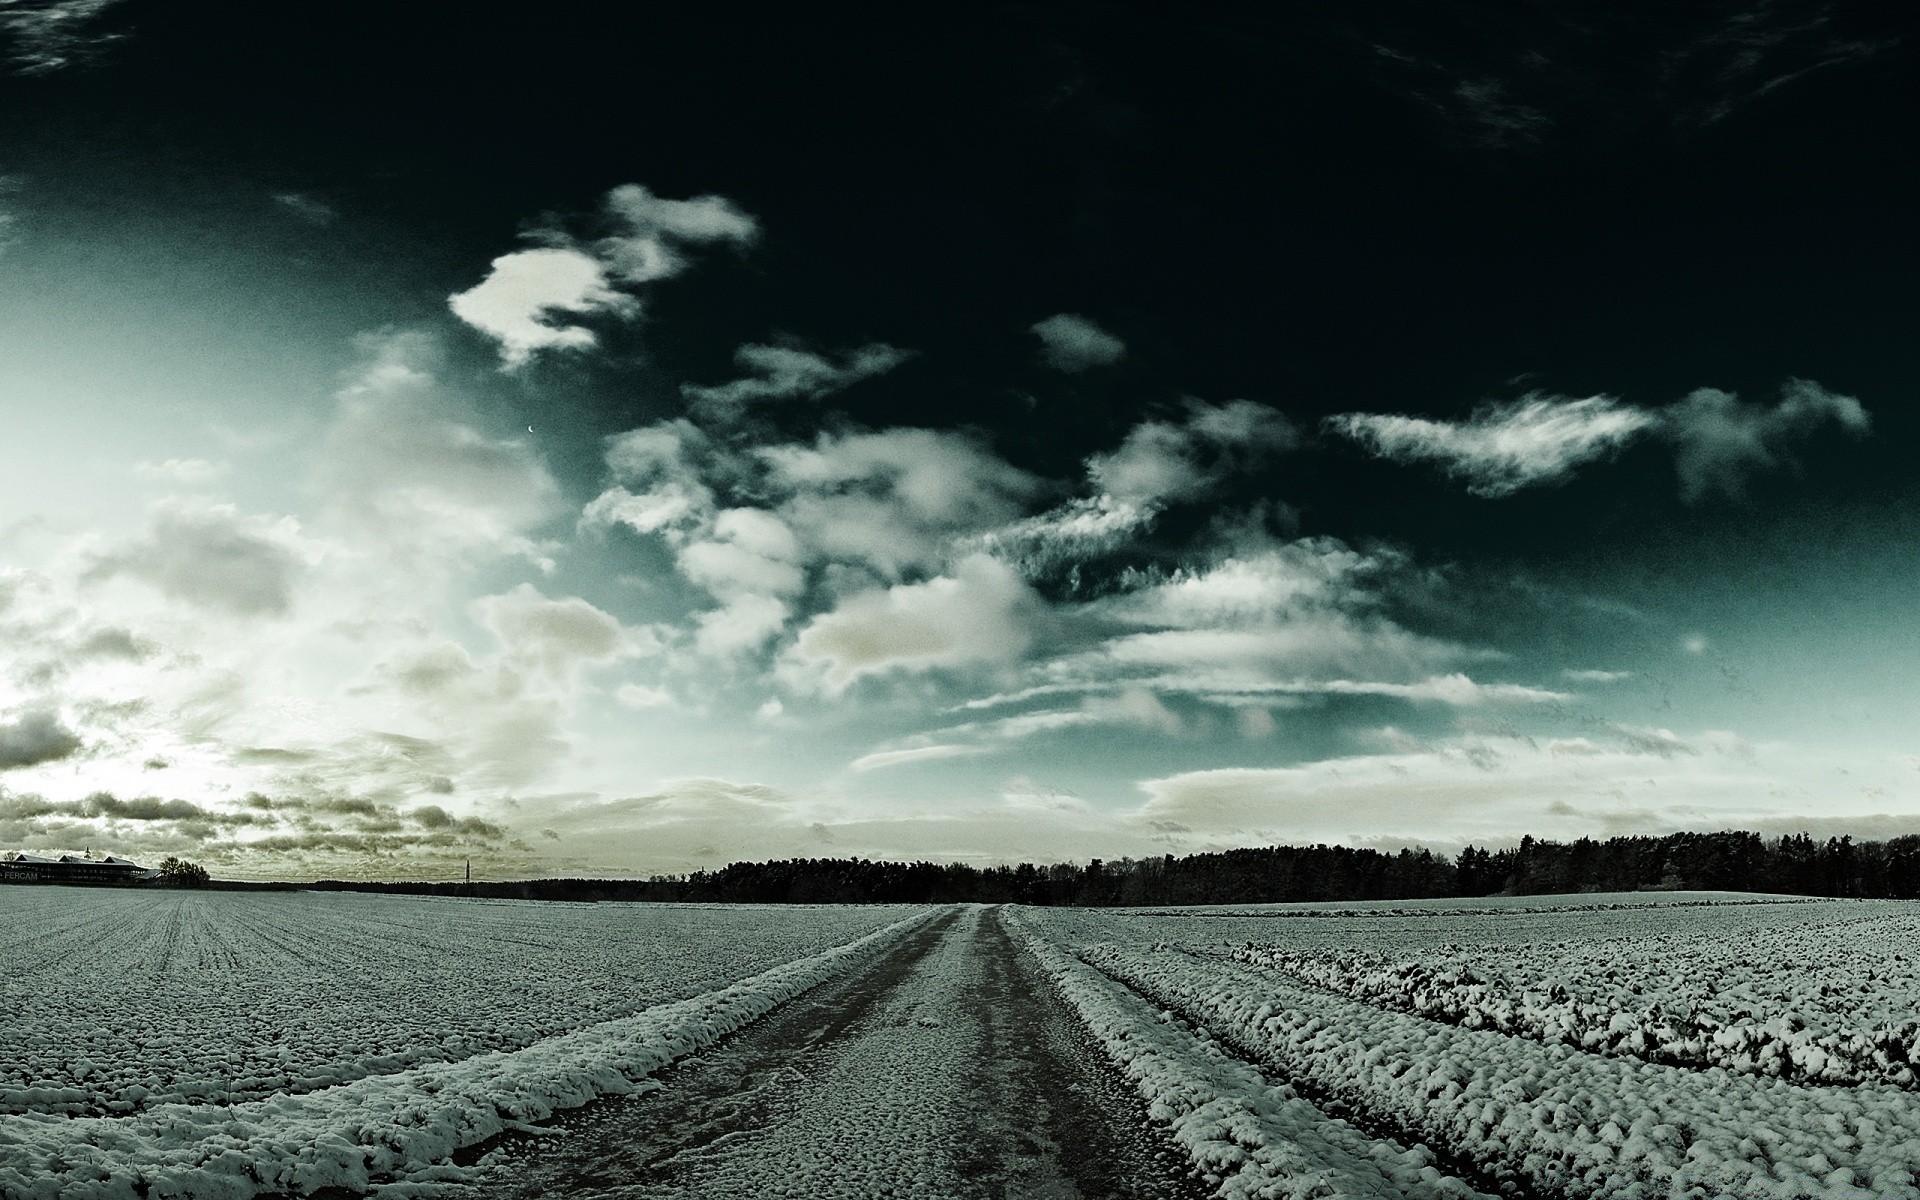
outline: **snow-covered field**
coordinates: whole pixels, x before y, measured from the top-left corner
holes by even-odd
[[[834,1062],[864,1063],[959,1030],[983,1030],[1053,988],[1147,1110],[1099,1127],[1160,1125],[1214,1195],[1304,1199],[1920,1197],[1920,903],[1762,900],[1713,893],[1155,910],[970,909],[909,937],[946,909],[857,907],[600,906],[344,895],[0,889],[0,1199],[301,1196],[329,1186],[392,1195],[479,1194],[505,1176],[505,1147],[457,1168],[450,1155],[604,1095],[637,1094],[662,1084],[650,1077],[782,1005],[806,1006],[825,980],[872,991],[873,1018],[847,1026]],[[849,1067],[849,1080],[884,1076],[888,1111],[921,1116],[863,1124],[873,1162],[938,1139],[927,1130],[985,1122],[988,1101],[958,1085],[936,1087],[932,1068]],[[1001,921],[1038,964],[1034,985],[959,986],[953,980],[1003,978],[1014,961]],[[726,1153],[817,1146],[813,1135],[742,1140]],[[729,1178],[792,1173],[772,1160],[739,1163]],[[941,1080],[996,1077],[943,1065]]]
[[[1119,912],[1024,910],[1025,923],[1079,960],[1370,1131],[1471,1166],[1483,1185],[1540,1197],[1920,1197],[1920,1100],[1907,1059],[1920,1056],[1920,905],[1892,902],[1717,903],[1715,896],[1567,897],[1563,902]]]
[[[0,1196],[218,1196],[368,1183],[370,1176],[403,1176],[491,1133],[607,1092],[632,1091],[657,1066],[710,1042],[860,957],[845,944],[886,940],[926,915],[915,908],[569,905],[310,893],[169,893],[60,888],[0,889],[0,1157]]]

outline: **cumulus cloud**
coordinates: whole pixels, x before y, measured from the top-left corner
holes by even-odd
[[[857,593],[803,627],[792,650],[793,663],[830,693],[838,693],[860,678],[901,670],[912,671],[1006,662],[1019,658],[1031,641],[1038,603],[1022,580],[1002,562],[985,555],[972,555],[957,564],[952,574],[922,582]]]
[[[632,319],[641,313],[640,301],[625,288],[677,275],[688,266],[687,248],[715,243],[751,244],[759,235],[756,222],[721,196],[704,196],[682,201],[659,198],[642,186],[629,184],[613,189],[604,200],[602,218],[615,229],[611,235],[584,242],[563,230],[544,227],[528,235],[541,245],[497,257],[482,282],[448,298],[454,316],[498,342],[505,368],[524,366],[540,350],[584,350],[599,344],[595,332],[572,318],[601,315]]]
[[[682,273],[688,265],[687,247],[729,243],[741,249],[753,245],[761,234],[757,221],[724,197],[709,194],[681,201],[661,198],[642,185],[628,184],[610,190],[603,206],[619,227],[619,231],[592,244],[595,254],[617,278],[629,283],[644,283]]]
[[[512,252],[493,259],[488,276],[472,288],[448,297],[454,315],[499,343],[504,364],[510,368],[525,365],[536,351],[548,349],[586,349],[598,344],[596,333],[581,324],[565,322],[564,317],[606,313],[631,317],[639,311],[636,299],[610,287],[603,265],[593,257],[573,248],[551,247]]]
[[[1829,423],[1856,437],[1868,433],[1871,418],[1856,398],[1831,392],[1814,382],[1795,378],[1782,385],[1779,401],[1770,407],[1743,403],[1734,394],[1711,388],[1698,389],[1666,410],[1663,429],[1674,444],[1682,497],[1692,503],[1716,492],[1734,500],[1742,497],[1748,475],[1788,461],[1785,447],[1790,441],[1805,437]]]
[[[1091,457],[1087,463],[1089,481],[1117,503],[1146,507],[1195,499],[1207,493],[1228,474],[1266,456],[1294,448],[1299,442],[1299,432],[1283,414],[1266,406],[1241,399],[1218,405],[1190,399],[1185,421],[1147,421],[1135,426],[1116,450]]]
[[[67,758],[79,752],[82,746],[80,738],[65,725],[58,713],[50,709],[29,711],[11,722],[0,723],[0,770],[28,767]]]
[[[284,617],[293,606],[296,585],[308,568],[308,550],[292,517],[274,519],[242,514],[232,505],[194,505],[168,499],[153,507],[147,533],[97,555],[86,575],[94,581],[125,574],[148,583],[170,598],[244,617]]]
[[[1088,318],[1077,314],[1061,313],[1045,319],[1030,328],[1042,343],[1042,356],[1048,365],[1065,372],[1078,372],[1115,363],[1125,356],[1125,343]]]
[[[815,552],[829,558],[867,565],[886,577],[897,578],[909,569],[935,567],[944,561],[955,538],[1004,525],[1019,515],[1026,500],[1041,489],[1041,481],[996,456],[978,438],[956,431],[897,428],[872,433],[822,434],[812,443],[763,447],[757,454],[766,465],[769,483],[787,495],[779,513]]]
[[[699,410],[714,419],[727,419],[751,402],[796,398],[812,399],[838,392],[860,381],[890,371],[911,357],[911,352],[882,343],[873,343],[840,356],[838,361],[810,351],[787,346],[751,344],[741,346],[735,353],[735,363],[746,375],[727,383],[708,387],[686,384],[681,391]]]
[[[1361,443],[1377,456],[1400,462],[1426,461],[1465,481],[1471,494],[1502,498],[1530,485],[1565,480],[1577,466],[1611,454],[1656,423],[1652,415],[1604,395],[1578,399],[1532,392],[1513,402],[1483,405],[1462,423],[1394,415],[1348,413],[1329,417],[1326,427]]]
[[[541,671],[555,679],[565,679],[578,667],[640,653],[642,648],[616,618],[577,596],[552,600],[524,582],[506,593],[479,598],[472,604],[482,623],[499,639],[511,660]]]

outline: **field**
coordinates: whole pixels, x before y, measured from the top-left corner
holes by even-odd
[[[0,1195],[125,1197],[299,1195],[330,1187],[402,1195],[745,1195],[791,1183],[803,1194],[1335,1197],[1919,1197],[1920,904],[1687,894],[1158,910],[575,905],[302,893],[140,893],[46,887],[0,890]],[[700,1139],[733,1121],[725,1153],[688,1150],[683,1117],[699,1109]],[[1086,1151],[1101,1140],[1158,1150],[1116,1169],[1126,1150]],[[611,1170],[647,1187],[593,1191]],[[1102,1128],[1060,1128],[1071,1106]]]

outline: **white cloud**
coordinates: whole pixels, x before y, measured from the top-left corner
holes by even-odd
[[[135,475],[142,479],[160,483],[192,487],[205,485],[224,477],[229,472],[229,464],[200,458],[170,458],[161,462],[143,461],[136,463],[133,469]]]
[[[1788,461],[1785,445],[1830,423],[1857,437],[1869,431],[1870,416],[1856,398],[1832,393],[1813,381],[1791,379],[1781,388],[1781,399],[1771,407],[1742,404],[1733,393],[1702,387],[1663,410],[1650,410],[1622,404],[1606,395],[1577,399],[1532,392],[1515,401],[1483,405],[1465,421],[1450,422],[1388,414],[1346,413],[1327,418],[1327,428],[1356,440],[1379,457],[1399,462],[1430,461],[1466,483],[1471,493],[1492,498],[1508,496],[1529,485],[1563,481],[1576,467],[1609,456],[1643,434],[1656,435],[1673,444],[1683,500],[1694,502],[1715,491],[1738,499],[1749,474]]]
[[[1783,779],[1807,776],[1808,766],[1785,759],[1769,764],[1744,751],[1712,745],[1703,734],[1700,752],[1674,753],[1663,738],[1608,747],[1583,739],[1557,739],[1542,746],[1522,737],[1465,735],[1386,754],[1327,759],[1284,768],[1219,768],[1147,780],[1139,785],[1148,798],[1134,819],[1153,827],[1299,842],[1392,836],[1505,841],[1521,830],[1543,836],[1667,831],[1680,828],[1750,827],[1757,818],[1779,810],[1769,797]]]
[[[652,648],[648,640],[635,638],[616,618],[579,597],[549,598],[524,582],[505,593],[477,598],[472,605],[482,624],[496,635],[512,661],[543,672],[555,680],[565,680],[578,667],[638,654]]]
[[[471,403],[441,387],[433,374],[437,345],[420,334],[401,334],[371,341],[371,363],[338,394],[338,414],[314,461],[314,480],[332,514],[354,530],[356,546],[382,545],[413,564],[478,553],[542,556],[527,535],[558,512],[559,488],[529,444],[481,432]]]
[[[166,499],[152,507],[147,533],[96,556],[85,577],[97,581],[124,574],[144,581],[172,599],[244,617],[287,615],[295,601],[295,586],[308,569],[314,550],[292,517],[273,519],[242,514],[232,505],[194,505]]]
[[[1734,394],[1711,388],[1697,389],[1663,413],[1664,432],[1674,443],[1682,498],[1693,503],[1716,491],[1734,500],[1742,496],[1748,474],[1779,465],[1786,457],[1785,442],[1804,437],[1830,422],[1855,437],[1869,432],[1870,416],[1857,399],[1830,392],[1816,382],[1791,378],[1781,389],[1781,399],[1772,407],[1744,404]]]
[[[1430,461],[1467,483],[1470,493],[1491,498],[1504,497],[1530,485],[1563,480],[1579,465],[1611,454],[1656,423],[1655,416],[1605,395],[1576,399],[1533,392],[1513,402],[1484,405],[1461,423],[1393,415],[1350,413],[1328,417],[1327,427],[1361,443],[1378,456],[1399,462]]]
[[[488,276],[474,287],[448,297],[455,316],[499,342],[506,367],[524,366],[536,351],[550,349],[584,349],[598,345],[595,333],[582,325],[565,323],[558,318],[603,313],[630,316],[638,312],[638,301],[611,288],[601,262],[572,248],[539,248],[508,253],[493,260]]]
[[[791,614],[791,606],[776,596],[743,592],[727,596],[721,608],[696,614],[695,643],[700,652],[712,658],[727,658],[756,651],[783,631]]]
[[[988,663],[1007,663],[1020,657],[1030,643],[1038,602],[1019,577],[997,559],[975,554],[958,563],[953,573],[924,582],[859,593],[810,621],[802,630],[792,650],[792,662],[829,692],[839,692],[860,678],[899,670],[914,671]]]
[[[1135,426],[1116,450],[1091,457],[1087,463],[1089,481],[1119,504],[1147,507],[1196,499],[1212,490],[1227,475],[1267,455],[1295,448],[1299,433],[1283,413],[1244,399],[1217,405],[1190,399],[1185,422],[1147,421]]]
[[[677,275],[687,268],[684,247],[728,243],[744,249],[757,241],[760,231],[756,220],[722,196],[706,195],[686,200],[661,199],[641,184],[627,184],[612,189],[603,201],[606,212],[622,227],[619,233],[594,243],[593,250],[614,276],[627,283],[644,283]]]
[[[1572,682],[1599,683],[1608,683],[1617,682],[1631,677],[1632,672],[1594,669],[1576,669],[1570,668],[1562,671],[1562,676]]]
[[[910,748],[869,753],[853,761],[848,767],[852,772],[861,773],[896,766],[980,755],[988,752],[986,747],[957,744],[936,744]]]
[[[756,452],[768,469],[769,482],[789,495],[779,508],[782,517],[817,554],[840,561],[864,563],[889,578],[944,562],[955,538],[1004,525],[1017,516],[1026,499],[1040,490],[1040,481],[999,458],[972,436],[954,431],[897,428],[873,433],[821,434],[812,445],[769,446]]]
[[[911,357],[911,352],[876,342],[843,355],[838,362],[819,354],[791,347],[753,344],[740,346],[734,359],[746,376],[711,388],[685,384],[681,391],[702,412],[715,419],[727,419],[748,403],[765,400],[821,397],[844,389],[857,382],[888,372]]]
[[[628,683],[619,687],[615,694],[616,701],[624,707],[641,710],[674,707],[678,703],[673,694],[664,688]]]
[[[1032,330],[1042,341],[1042,356],[1049,365],[1065,372],[1077,372],[1100,366],[1110,365],[1125,357],[1125,343],[1088,318],[1077,314],[1060,313],[1032,325]]]

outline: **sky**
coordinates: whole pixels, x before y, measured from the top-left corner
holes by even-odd
[[[529,10],[354,2],[294,8],[205,0],[0,0],[0,847],[186,856],[238,878],[640,876],[774,857],[878,857],[990,863],[1180,854],[1276,842],[1436,848],[1722,827],[1877,838],[1920,831],[1920,489],[1916,19],[1867,3],[1327,3],[634,6],[561,0]]]

